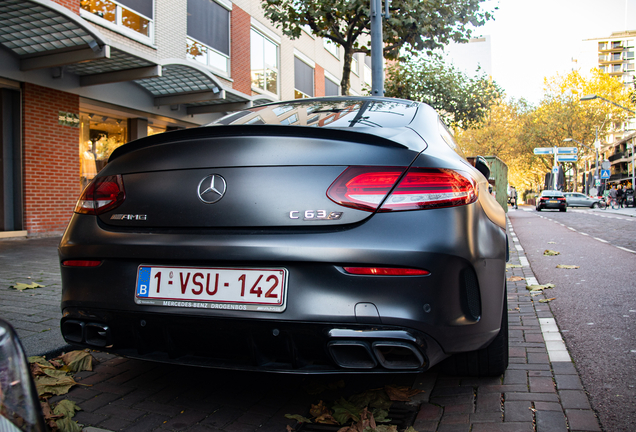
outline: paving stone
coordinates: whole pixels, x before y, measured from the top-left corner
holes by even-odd
[[[562,412],[563,408],[560,403],[546,402],[535,402],[534,405],[536,410],[547,411],[557,411]]]
[[[568,432],[565,416],[562,411],[542,411],[538,410],[535,414],[536,422],[536,432]]]
[[[555,379],[558,390],[583,390],[583,387],[579,378],[578,375],[555,375]]]
[[[482,393],[478,389],[478,395],[476,401],[476,412],[501,412],[501,393]]]
[[[527,372],[522,370],[510,370],[510,369],[505,372],[504,377],[504,384],[507,385],[518,384],[527,385]]]
[[[423,403],[420,407],[419,411],[416,417],[416,421],[434,421],[436,422],[440,420],[443,414],[443,409],[439,406],[428,403]]]
[[[528,421],[532,422],[533,416],[531,409],[532,407],[530,401],[509,401],[507,399],[504,403],[504,422],[524,422]]]
[[[568,374],[571,375],[577,375],[578,377],[578,373],[573,363],[571,362],[554,362],[556,363],[552,363],[552,370],[553,370],[555,374],[562,375]]]
[[[580,410],[566,409],[565,411],[568,422],[571,430],[580,431],[600,432],[601,430],[599,426],[598,420],[596,416],[592,410]]]
[[[115,400],[119,398],[119,396],[114,394],[106,393],[101,393],[96,396],[81,403],[81,408],[85,411],[89,412],[93,412]]]
[[[128,432],[147,432],[152,430],[160,426],[165,422],[169,420],[169,417],[161,415],[155,413],[151,413],[146,415],[140,419],[130,424],[122,429],[121,430]]]
[[[558,392],[561,400],[561,403],[564,409],[581,409],[585,410],[590,409],[589,399],[587,395],[584,391],[580,390],[561,390]]]
[[[531,376],[529,379],[530,391],[540,393],[551,393],[556,391],[553,379],[550,377],[538,377]]]
[[[532,422],[504,422],[502,423],[477,423],[472,426],[471,432],[534,432],[534,427]]]
[[[478,423],[499,423],[503,421],[503,413],[499,412],[478,412],[470,414],[470,420],[471,424]]]

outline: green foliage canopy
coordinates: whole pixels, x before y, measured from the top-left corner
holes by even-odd
[[[389,68],[385,85],[385,96],[394,97],[424,102],[436,109],[444,119],[447,124],[453,128],[467,129],[478,126],[489,112],[492,105],[503,97],[503,90],[484,73],[478,73],[475,77],[470,77],[452,65],[436,57],[410,59]]]
[[[396,60],[403,53],[429,51],[442,47],[452,41],[465,42],[470,38],[473,27],[480,26],[493,17],[491,13],[480,9],[480,4],[485,0],[392,0],[390,6],[390,17],[383,19],[384,58]],[[262,6],[266,17],[287,36],[293,39],[300,37],[303,28],[309,28],[314,35],[328,39],[342,46],[344,51],[343,75],[341,84],[342,94],[348,94],[350,86],[350,77],[352,57],[355,52],[370,54],[369,40],[361,36],[370,34],[370,0],[322,0],[318,2],[314,0],[263,0]]]

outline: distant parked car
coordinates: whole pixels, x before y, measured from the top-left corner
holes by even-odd
[[[564,195],[566,199],[567,206],[572,207],[584,207],[597,208],[600,200],[599,198],[586,196],[586,195],[582,193],[572,192],[565,192]]]
[[[536,210],[540,211],[544,209],[557,209],[563,212],[567,212],[567,202],[563,192],[559,191],[551,190],[543,190],[536,204]]]

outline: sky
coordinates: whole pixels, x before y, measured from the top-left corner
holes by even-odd
[[[494,11],[494,21],[489,21],[485,26],[475,29],[474,37],[489,35],[491,40],[492,66],[493,79],[506,91],[506,95],[516,99],[523,98],[536,105],[542,97],[544,77],[567,73],[573,69],[572,57],[579,57],[582,40],[609,36],[613,31],[636,30],[636,0],[486,0],[483,4],[485,9],[491,9],[497,5],[499,9]]]

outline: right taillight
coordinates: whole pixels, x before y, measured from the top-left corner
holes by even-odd
[[[121,175],[114,175],[105,177],[95,178],[84,190],[77,203],[74,211],[77,213],[86,214],[98,215],[111,210],[122,204],[125,198],[125,194],[123,182]]]
[[[468,175],[452,169],[410,168],[404,176],[405,167],[348,167],[330,187],[327,192],[327,196],[333,201],[343,206],[369,211],[376,211],[381,204],[380,212],[428,209],[435,208],[458,206],[472,203],[477,200],[477,189],[475,181]]]

